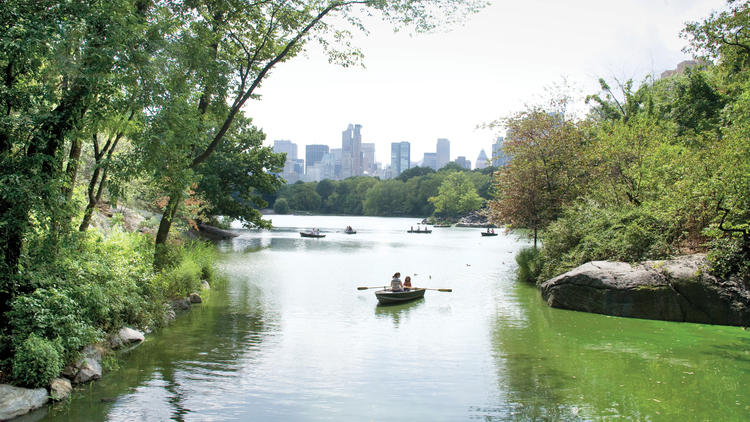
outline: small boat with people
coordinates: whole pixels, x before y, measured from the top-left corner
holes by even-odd
[[[487,228],[487,231],[483,232],[481,232],[481,236],[497,236],[498,234],[497,232],[496,234],[493,228]]]
[[[320,230],[318,229],[310,229],[309,231],[305,232],[299,232],[302,238],[323,238],[327,235],[323,234],[320,234]]]
[[[347,226],[344,232],[346,234],[355,234],[358,232],[351,227],[352,226]]]
[[[426,290],[425,288],[412,288],[412,289],[400,291],[394,291],[390,289],[385,289],[374,292],[378,300],[379,304],[384,305],[402,303],[418,299],[423,298]]]
[[[432,230],[429,230],[426,225],[422,230],[418,224],[416,230],[414,230],[413,226],[406,232],[411,233],[424,233],[428,234],[432,232]]]

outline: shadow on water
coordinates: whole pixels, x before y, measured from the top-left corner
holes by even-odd
[[[379,304],[375,306],[375,312],[376,318],[383,319],[390,319],[393,321],[394,327],[398,327],[402,319],[406,319],[411,312],[417,309],[424,304],[424,298],[419,298],[419,299],[403,304],[383,305]]]
[[[220,388],[233,379],[241,379],[243,363],[254,359],[267,335],[278,329],[277,316],[264,313],[258,297],[263,294],[247,284],[240,284],[232,289],[217,289],[210,291],[202,306],[193,306],[191,311],[179,316],[171,325],[148,336],[145,343],[121,356],[126,365],[108,373],[99,382],[77,387],[70,402],[52,406],[47,415],[37,412],[31,415],[43,414],[38,420],[44,420],[48,417],[64,417],[70,420],[92,421],[107,420],[182,420],[195,409],[187,402],[192,393],[192,384],[198,379],[203,383],[214,383]],[[136,409],[132,404],[137,402],[141,404]]]

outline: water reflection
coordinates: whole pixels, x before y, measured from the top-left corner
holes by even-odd
[[[398,328],[400,321],[408,319],[409,314],[417,309],[424,304],[424,298],[419,298],[419,299],[403,304],[383,305],[379,304],[375,306],[375,314],[378,319],[391,319],[393,322],[394,328]]]

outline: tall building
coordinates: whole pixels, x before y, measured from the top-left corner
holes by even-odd
[[[466,159],[464,156],[460,156],[454,161],[458,164],[463,168],[470,170],[471,170],[471,161]]]
[[[408,142],[391,143],[391,171],[392,177],[396,177],[404,171],[410,168],[410,143]]]
[[[501,167],[507,165],[510,160],[506,154],[503,149],[504,137],[500,136],[493,145],[492,154],[492,162],[493,166],[497,167]]]
[[[336,180],[340,180],[342,172],[342,148],[332,148],[329,152],[333,155],[334,161],[334,173],[332,178]]]
[[[297,145],[289,140],[275,140],[274,142],[273,149],[274,153],[287,153],[286,160],[296,160],[297,158],[298,149]]]
[[[311,167],[322,160],[323,156],[329,152],[329,148],[327,145],[314,144],[306,146],[306,168],[305,173],[307,174]]]
[[[349,124],[346,130],[342,131],[342,178],[362,175],[363,170],[362,161],[362,153],[361,130],[362,126],[358,124],[355,125]]]
[[[274,153],[286,153],[286,159],[281,176],[289,183],[293,183],[300,179],[304,171],[299,173],[295,171],[297,158],[297,145],[289,140],[275,140],[274,142],[273,149]]]
[[[444,138],[440,138],[437,140],[436,155],[436,170],[441,168],[450,162],[450,141]]]
[[[484,150],[485,149],[482,149],[479,154],[477,158],[477,160],[475,166],[476,169],[481,169],[486,168],[489,164],[489,160]]]
[[[437,170],[437,153],[425,152],[423,158],[422,167],[428,167],[434,169],[432,170]]]
[[[362,167],[363,172],[369,175],[374,176],[376,172],[375,157],[375,143],[362,143]]]

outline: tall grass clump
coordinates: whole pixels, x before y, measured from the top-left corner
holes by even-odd
[[[540,250],[534,247],[527,247],[520,250],[515,259],[518,265],[517,272],[517,277],[518,281],[532,284],[536,284],[542,269],[542,264]]]

